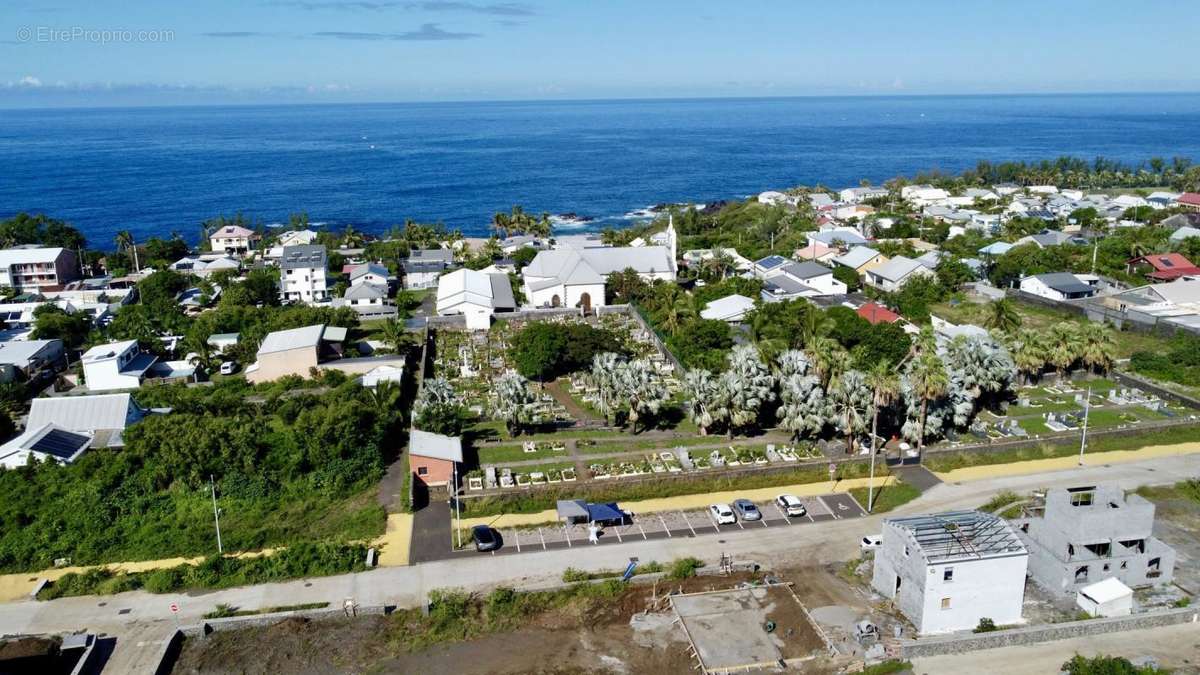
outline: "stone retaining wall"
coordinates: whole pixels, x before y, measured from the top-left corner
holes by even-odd
[[[1148,390],[1163,399],[1170,400],[1193,409],[1200,409],[1200,400],[1172,390],[1134,374],[1116,371],[1110,373],[1113,380],[1123,385]]]
[[[906,659],[972,652],[977,650],[1024,645],[1095,635],[1197,622],[1200,617],[1196,608],[1181,608],[1122,617],[1105,618],[1002,630],[986,633],[933,637],[914,640],[903,640],[897,643],[902,658]]]

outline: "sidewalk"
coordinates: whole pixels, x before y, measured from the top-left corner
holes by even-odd
[[[735,490],[624,502],[619,505],[624,511],[635,514],[702,509],[714,503],[728,503],[740,497],[759,502],[768,502],[780,494],[792,494],[798,496],[814,496],[848,492],[852,488],[867,487],[871,480],[866,478],[840,480],[836,484],[828,481],[743,490]],[[485,523],[493,528],[526,526],[558,522],[557,511],[552,509],[530,514],[505,514],[461,519],[463,528]],[[874,483],[877,488],[889,485],[896,479],[891,476],[875,477]]]
[[[1011,463],[986,465],[957,469],[947,472],[933,472],[944,482],[967,482],[1007,476],[1014,476],[1044,473],[1076,468],[1080,465],[1077,453],[1069,456]],[[1166,457],[1172,457],[1200,453],[1200,443],[1193,442],[1181,444],[1150,446],[1136,450],[1118,451],[1084,454],[1083,466],[1096,466],[1131,462]]]

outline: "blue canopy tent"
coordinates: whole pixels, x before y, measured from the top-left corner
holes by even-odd
[[[616,503],[598,504],[588,503],[587,508],[590,521],[594,523],[609,524],[618,525],[624,523],[626,516],[624,512],[620,510]]]
[[[598,504],[588,503],[583,500],[559,500],[556,505],[559,518],[569,523],[596,523],[604,525],[619,525],[624,523],[628,516],[614,503]]]

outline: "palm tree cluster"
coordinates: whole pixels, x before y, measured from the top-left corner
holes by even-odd
[[[645,359],[626,360],[617,354],[606,352],[594,355],[592,367],[587,376],[588,381],[596,389],[595,406],[608,423],[622,416],[628,422],[633,433],[637,433],[639,421],[657,415],[663,408],[670,396],[663,380],[655,374],[651,363]]]
[[[1081,367],[1090,372],[1103,374],[1108,372],[1114,364],[1116,356],[1116,342],[1112,328],[1104,324],[1063,321],[1052,325],[1046,330],[1027,329],[1005,333],[1005,341],[1020,374],[1028,381],[1035,380],[1049,368],[1063,377],[1074,368]]]
[[[552,223],[549,214],[544,212],[537,217],[525,212],[521,206],[513,206],[510,213],[498,213],[493,216],[492,228],[498,238],[503,239],[513,235],[527,234],[539,237],[549,237],[552,233]]]
[[[514,371],[509,371],[497,378],[493,383],[496,399],[494,410],[496,416],[504,421],[509,435],[514,436],[531,421],[531,406],[535,401],[535,397],[526,380],[519,374]]]
[[[417,429],[438,433],[458,434],[461,430],[463,411],[461,399],[451,383],[445,377],[432,377],[425,379],[413,405],[413,424]]]
[[[981,408],[995,405],[1009,397],[1017,369],[1003,345],[987,337],[959,338],[946,344],[940,355],[935,341],[930,333],[917,341],[900,374],[884,360],[866,372],[851,367],[844,349],[819,334],[813,337],[805,350],[784,350],[774,359],[772,372],[752,345],[736,346],[729,355],[729,369],[718,376],[698,368],[687,372],[682,383],[687,400],[685,410],[703,435],[719,425],[731,435],[774,417],[779,428],[790,431],[794,439],[817,438],[831,431],[845,436],[847,451],[854,452],[857,440],[869,431],[874,451],[882,417],[887,428],[897,428],[922,448],[925,439],[941,436],[949,428],[966,428]]]

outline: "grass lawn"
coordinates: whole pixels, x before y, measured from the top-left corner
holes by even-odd
[[[968,467],[1010,463],[1075,455],[1079,453],[1078,438],[1075,442],[1056,444],[1043,443],[1039,445],[996,451],[930,453],[923,462],[925,467],[934,472],[945,472]],[[1089,437],[1086,454],[1138,449],[1150,445],[1165,445],[1200,441],[1200,426],[1183,426],[1156,431],[1152,437],[1140,435],[1105,437]]]
[[[902,481],[898,480],[891,484],[874,489],[874,507],[871,513],[881,513],[890,511],[917,498],[921,493],[919,489]],[[848,491],[858,503],[867,509],[869,488],[853,488]]]
[[[1022,318],[1021,329],[1042,331],[1061,321],[1069,321],[1080,324],[1090,323],[1084,317],[1015,300],[1013,306]],[[1167,340],[1153,335],[1131,331],[1114,330],[1117,359],[1127,358],[1136,351],[1165,351]],[[940,303],[930,307],[930,313],[954,323],[967,323],[982,325],[987,317],[987,303],[964,301],[955,306],[945,303]]]
[[[506,462],[560,458],[567,456],[565,451],[554,451],[547,448],[539,448],[536,452],[526,453],[520,445],[503,445],[491,447],[482,447],[478,449],[479,464],[498,464]]]

